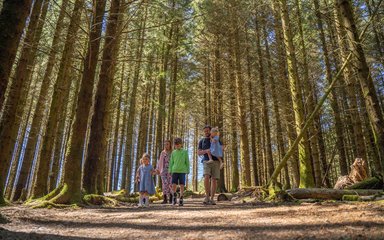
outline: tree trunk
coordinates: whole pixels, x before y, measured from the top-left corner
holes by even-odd
[[[69,100],[64,98],[68,96],[67,92],[70,91],[71,81],[69,77],[70,69],[73,60],[73,56],[75,48],[75,40],[79,27],[83,3],[83,0],[76,0],[67,34],[64,50],[62,57],[56,82],[54,87],[54,91],[45,135],[43,141],[40,159],[37,164],[36,175],[36,179],[33,185],[32,194],[32,198],[38,198],[43,196],[48,193],[48,187],[47,185],[49,168],[54,144],[55,135],[57,131],[57,124],[59,120],[59,117],[63,110],[65,103]]]
[[[197,153],[197,151],[194,151],[193,154],[193,168],[192,179],[193,191],[196,192],[198,191],[198,173],[199,159]],[[197,149],[198,147],[198,133],[199,125],[197,121],[196,121],[195,125],[194,134],[194,149]]]
[[[144,43],[145,35],[145,29],[147,18],[147,11],[146,9],[141,21],[141,29],[138,36],[139,42],[138,40],[137,50],[135,54],[138,61],[135,66],[133,78],[132,89],[129,108],[127,124],[127,136],[125,152],[125,157],[123,165],[122,181],[123,181],[122,185],[122,189],[127,189],[127,192],[130,192],[131,186],[131,176],[133,160],[133,151],[132,153],[133,148],[132,144],[133,138],[134,122],[136,115],[136,105],[137,97],[138,85],[140,78],[141,59],[142,59]]]
[[[290,87],[292,95],[293,103],[293,107],[295,114],[296,129],[296,133],[299,135],[304,123],[304,109],[302,100],[302,96],[300,86],[300,81],[299,76],[297,70],[297,63],[295,53],[295,51],[288,12],[287,0],[280,0],[282,13],[281,17],[285,41],[287,54],[287,60],[290,83]],[[312,173],[312,167],[309,154],[308,137],[305,132],[298,146],[299,150],[300,172],[300,188],[313,187],[314,185],[314,181]]]
[[[123,87],[124,77],[121,77],[120,81],[119,94],[118,93],[117,107],[116,111],[117,111],[116,121],[116,125],[114,131],[114,142],[112,150],[112,158],[111,163],[112,161],[113,166],[117,166],[114,170],[113,186],[113,190],[117,190],[118,189],[119,179],[119,173],[120,169],[118,166],[120,163],[119,159],[120,157],[119,152],[119,148],[121,148],[123,138],[121,134],[120,137],[120,142],[119,139],[119,135],[121,127],[120,128],[121,108],[123,93]],[[122,73],[122,76],[124,76],[124,73]],[[124,66],[123,69],[124,71]]]
[[[278,58],[278,72],[279,78],[282,83],[281,89],[280,91],[282,96],[283,108],[286,121],[286,127],[288,135],[289,145],[292,146],[297,136],[294,125],[294,113],[292,107],[292,98],[289,92],[289,85],[286,79],[288,78],[285,46],[283,42],[284,38],[282,30],[281,16],[280,9],[276,3],[272,2],[273,11],[275,20],[274,28],[276,37],[277,48]],[[290,170],[293,176],[292,188],[299,187],[300,179],[299,167],[298,162],[298,149],[296,149],[289,163]]]
[[[66,160],[64,166],[64,184],[68,184],[68,188],[67,199],[62,199],[68,202],[81,202],[81,176],[82,162],[85,146],[88,121],[92,104],[93,87],[95,83],[96,68],[98,60],[98,56],[100,45],[100,39],[102,27],[102,23],[104,18],[104,13],[106,2],[105,0],[102,1],[94,1],[93,15],[88,43],[88,47],[85,60],[83,73],[80,85],[80,91],[77,100],[77,107],[75,113],[75,117],[69,142],[70,144]]]
[[[216,103],[215,110],[215,125],[221,130],[220,138],[224,146],[225,144],[224,140],[225,136],[223,130],[224,126],[223,107],[224,104],[223,99],[223,88],[222,71],[222,67],[221,63],[222,59],[221,54],[221,49],[220,42],[217,42],[215,48],[214,52],[215,58],[215,69],[214,73],[215,79],[214,86],[215,90],[213,96]],[[225,179],[224,168],[220,170],[220,179],[218,185],[219,192],[228,192],[226,185]],[[225,163],[223,155],[223,163]]]
[[[252,78],[250,51],[249,44],[250,46],[248,34],[246,31],[247,45],[247,59],[246,57],[247,63],[247,74],[249,102],[250,124],[250,129],[251,133],[250,138],[251,144],[252,166],[252,183],[256,186],[260,185],[258,177],[258,159],[256,141],[257,143],[256,135],[256,131],[255,114],[254,112],[256,108],[255,103],[254,95],[255,90],[254,87],[254,81]]]
[[[355,23],[352,6],[350,0],[335,0],[336,8],[337,6],[339,20],[345,28],[347,32],[349,47],[355,57],[354,61],[357,68],[358,77],[360,84],[360,86],[364,96],[365,105],[367,110],[371,125],[375,138],[376,147],[379,151],[381,166],[383,172],[384,160],[384,119],[382,111],[380,107],[373,80],[367,63],[357,27]]]
[[[264,69],[264,64],[262,51],[261,46],[261,38],[260,17],[256,16],[255,18],[256,34],[256,42],[258,58],[259,62],[258,61],[259,73],[259,79],[261,95],[262,106],[263,118],[263,124],[265,133],[266,159],[267,164],[268,178],[271,176],[274,170],[274,166],[272,152],[272,148],[271,131],[270,127],[269,118],[267,98],[265,78]]]
[[[244,90],[242,72],[241,66],[240,45],[240,36],[239,29],[234,29],[234,39],[235,43],[234,47],[235,67],[235,85],[237,101],[237,110],[238,122],[240,129],[240,160],[242,168],[242,177],[241,181],[242,187],[251,186],[250,162],[249,145],[248,133],[248,129],[246,121],[245,102],[243,94]],[[236,28],[238,26],[235,24]]]
[[[345,138],[342,127],[343,125],[340,114],[341,110],[338,103],[337,97],[337,93],[334,88],[331,92],[330,97],[331,107],[333,111],[335,124],[336,136],[336,145],[338,149],[339,155],[339,160],[341,175],[348,175],[348,169],[345,152],[344,140]],[[326,74],[326,78],[329,85],[331,82],[333,77],[332,71],[332,67],[330,61],[323,25],[322,18],[320,10],[320,5],[318,0],[314,0],[315,12],[317,19],[317,25],[322,48],[322,50],[325,66]],[[319,187],[319,185],[316,186]]]
[[[22,193],[22,189],[26,186],[28,177],[35,155],[36,150],[38,153],[37,144],[42,134],[41,126],[44,121],[44,117],[46,112],[47,105],[49,92],[49,87],[42,87],[40,91],[31,127],[30,128],[29,140],[27,143],[26,149],[24,155],[23,162],[20,171],[13,198],[14,201],[19,199]],[[47,63],[47,67],[42,82],[42,86],[49,86],[51,81],[51,77],[52,71],[56,61],[56,57],[58,53],[60,48],[58,44],[61,37],[63,26],[63,21],[67,11],[68,0],[64,0],[61,6],[60,14],[59,14],[53,39],[52,44]]]
[[[5,95],[10,75],[14,61],[16,56],[17,50],[26,22],[31,6],[32,0],[22,0],[18,1],[10,0],[4,0],[0,15],[0,29],[2,29],[2,33],[0,36],[0,112],[3,107],[5,99]],[[3,181],[0,176],[0,184],[0,185],[4,184],[1,181]],[[0,133],[2,128],[0,123]],[[3,186],[0,186],[0,189],[1,191]],[[5,161],[3,158],[1,161]]]
[[[311,81],[309,77],[309,69],[307,53],[307,48],[305,42],[305,38],[303,28],[302,20],[301,5],[299,1],[295,0],[296,8],[297,21],[299,36],[299,40],[300,52],[302,56],[302,62],[298,66],[302,66],[303,77],[302,78],[302,84],[304,96],[304,102],[308,103],[304,106],[304,113],[311,113],[315,107],[314,95],[316,92],[316,86]],[[319,187],[321,183],[321,174],[319,157],[318,140],[318,136],[313,123],[309,128],[308,133],[310,155],[309,157],[312,161],[313,171],[315,183],[315,187]],[[345,155],[340,155],[340,159],[345,159]],[[318,114],[316,117],[317,118],[321,117]]]
[[[284,141],[284,137],[283,136],[284,134],[281,121],[281,117],[279,109],[280,102],[282,102],[282,100],[278,97],[282,96],[277,92],[276,86],[276,82],[275,78],[271,72],[273,68],[272,65],[271,57],[269,48],[269,44],[267,38],[267,30],[265,26],[264,29],[264,38],[266,49],[266,58],[268,65],[268,69],[270,69],[269,80],[271,87],[271,91],[273,104],[273,108],[275,116],[276,126],[276,135],[279,154],[280,161],[282,159],[286,153]],[[290,178],[289,174],[288,165],[285,165],[284,169],[285,175],[285,186],[287,189],[291,188]]]
[[[239,188],[239,180],[238,157],[238,138],[237,131],[236,98],[236,89],[234,81],[230,81],[231,97],[230,95],[231,127],[231,148],[232,154],[231,169],[232,181],[231,185],[232,187],[231,191],[236,192]],[[229,78],[234,80],[235,76],[234,67],[234,63],[233,59],[234,57],[232,45],[233,45],[232,40],[230,38],[229,51],[228,65],[229,69]]]
[[[168,41],[166,45],[164,54],[162,60],[162,66],[161,73],[159,77],[159,83],[158,104],[159,104],[157,113],[156,126],[156,133],[154,151],[154,156],[152,160],[152,164],[155,169],[156,167],[156,162],[160,155],[160,151],[162,144],[163,134],[164,134],[163,130],[165,123],[165,119],[166,111],[165,107],[166,103],[166,75],[168,72],[168,62],[170,57],[170,53],[172,46],[171,41],[173,37],[174,31],[174,24],[172,24],[169,30]],[[175,1],[172,1],[172,9],[176,8],[175,7]]]
[[[102,64],[100,70],[99,81],[96,92],[94,108],[94,113],[92,117],[90,135],[90,140],[88,146],[88,152],[85,161],[85,165],[83,181],[83,186],[87,193],[94,194],[102,194],[104,190],[105,153],[107,152],[109,131],[108,125],[110,118],[110,110],[113,86],[113,77],[115,72],[116,60],[119,47],[120,35],[119,37],[120,15],[124,8],[121,0],[112,0],[108,20],[105,44],[103,51]]]
[[[28,92],[31,84],[31,78],[36,52],[36,48],[41,36],[43,22],[39,27],[39,18],[41,13],[43,1],[38,1],[33,8],[28,28],[18,64],[16,69],[15,76],[10,84],[8,98],[5,105],[4,112],[0,125],[0,142],[1,140],[0,158],[4,163],[5,171],[0,171],[0,174],[6,178],[9,165],[14,153],[14,149],[17,143],[21,121],[28,96]],[[3,170],[3,166],[0,166],[0,170]],[[0,180],[0,185],[4,184]],[[0,191],[3,189],[1,185]]]

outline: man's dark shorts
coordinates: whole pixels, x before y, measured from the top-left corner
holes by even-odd
[[[176,184],[185,185],[186,178],[186,174],[184,173],[173,173],[172,176],[172,184]]]

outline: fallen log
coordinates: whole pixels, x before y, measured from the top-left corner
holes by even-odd
[[[231,199],[232,199],[234,195],[231,193],[220,193],[217,198],[217,201],[231,201]]]
[[[343,196],[345,195],[349,195],[366,196],[379,194],[383,193],[383,190],[361,189],[352,189],[349,190],[345,189],[343,190],[331,189],[309,188],[300,188],[296,189],[293,189],[287,190],[287,194],[293,198],[296,199],[310,199],[308,198],[327,200],[342,200]]]

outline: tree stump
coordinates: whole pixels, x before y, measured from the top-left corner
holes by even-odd
[[[366,179],[368,175],[367,174],[367,170],[366,161],[361,158],[356,158],[354,162],[351,166],[351,171],[349,175],[347,175],[339,177],[334,187],[334,189],[342,189],[347,188],[353,185]]]

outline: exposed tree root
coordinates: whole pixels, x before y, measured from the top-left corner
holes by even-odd
[[[102,206],[113,207],[118,205],[118,201],[109,197],[104,196],[100,195],[92,194],[87,194],[89,195],[85,195],[83,198],[84,203],[88,205],[93,205]]]
[[[60,192],[63,187],[63,185],[61,185],[46,195],[42,197],[35,199],[31,198],[26,201],[25,204],[28,205],[33,205],[38,204],[45,201],[48,201],[54,197]]]
[[[138,203],[139,201],[139,193],[136,192],[134,193],[129,194],[125,191],[127,190],[118,190],[120,191],[116,191],[104,193],[104,196],[115,200],[120,202],[131,203]],[[162,199],[161,193],[157,192],[156,193],[154,196],[150,196],[150,199],[149,197],[150,202],[158,201],[158,200]]]
[[[55,189],[46,195],[40,198],[36,199],[31,199],[26,202],[26,205],[30,206],[33,208],[68,208],[66,207],[72,208],[75,206],[81,206],[82,202],[81,198],[78,200],[74,201],[74,199],[72,199],[72,195],[70,194],[68,185],[66,183],[59,186]]]
[[[31,207],[34,209],[42,208],[46,208],[51,209],[51,208],[64,209],[71,208],[71,209],[80,207],[76,204],[66,205],[68,204],[56,204],[49,201],[44,201],[37,205]]]
[[[56,204],[67,204],[71,202],[69,190],[68,192],[68,185],[66,184],[65,183],[59,193],[54,196],[54,197],[49,201]]]

